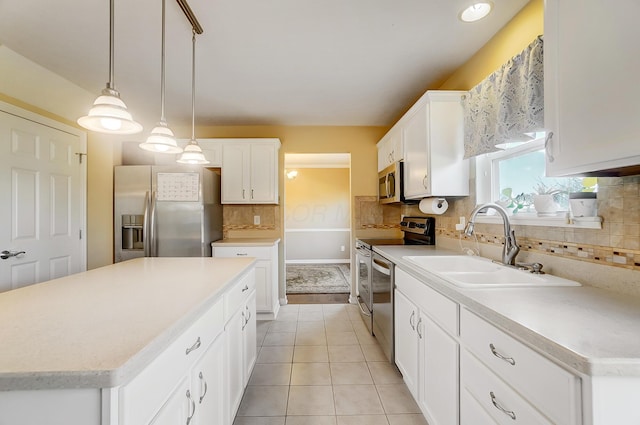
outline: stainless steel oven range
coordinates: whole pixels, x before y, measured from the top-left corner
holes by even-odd
[[[389,260],[373,250],[373,246],[380,245],[435,245],[435,219],[431,217],[404,217],[401,223],[401,229],[404,235],[403,239],[356,239],[356,275],[358,294],[358,302],[362,317],[369,330],[378,340],[385,354],[391,363],[394,363],[394,306],[393,298],[394,286],[394,264]]]

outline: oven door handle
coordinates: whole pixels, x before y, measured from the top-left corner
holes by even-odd
[[[356,253],[357,255],[361,255],[364,257],[371,257],[371,251],[365,248],[356,248]]]
[[[371,314],[365,311],[362,307],[362,303],[358,300],[358,305],[362,314],[368,317],[371,317]],[[357,297],[359,298],[361,297]]]
[[[372,265],[374,269],[383,274],[389,276],[391,275],[391,269],[388,263],[382,262],[378,259],[374,258],[372,262]]]

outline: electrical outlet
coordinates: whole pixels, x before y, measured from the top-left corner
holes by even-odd
[[[255,215],[254,218],[254,225],[260,225],[260,217],[259,215]]]
[[[458,224],[455,225],[455,229],[459,231],[463,231],[465,227],[466,223],[466,219],[464,216],[460,216],[460,220]]]
[[[345,246],[341,246],[340,249],[341,252],[344,252],[345,250]]]

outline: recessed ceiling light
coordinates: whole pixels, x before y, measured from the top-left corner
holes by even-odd
[[[464,22],[474,22],[479,20],[487,16],[491,11],[494,3],[486,1],[488,2],[481,2],[475,3],[471,5],[465,9],[460,13],[459,18]]]

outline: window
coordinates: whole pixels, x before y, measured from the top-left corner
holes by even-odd
[[[564,178],[545,177],[544,133],[536,133],[535,140],[527,143],[507,147],[502,151],[476,156],[476,169],[477,203],[495,202],[503,206],[511,214],[515,223],[551,226],[566,224],[569,210],[569,193],[582,191],[586,185],[593,186],[591,189],[595,190],[595,178],[568,177]],[[547,194],[547,197],[538,197],[537,194]],[[542,204],[543,199],[547,198],[546,206]]]

